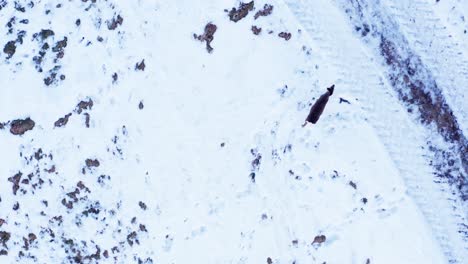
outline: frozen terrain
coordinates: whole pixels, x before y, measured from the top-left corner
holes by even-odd
[[[106,1],[10,1],[0,0],[0,172],[0,263],[364,263],[468,263],[468,184],[467,179],[468,79],[468,5],[464,0],[440,1],[277,0],[267,1]],[[301,127],[311,105],[332,83],[337,87],[318,123]]]

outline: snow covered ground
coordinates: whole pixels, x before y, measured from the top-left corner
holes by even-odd
[[[464,263],[468,260],[466,182],[467,61],[466,24],[451,15],[466,16],[468,9],[463,0],[438,3],[404,1],[386,5],[377,1],[292,1],[256,1],[242,6],[238,1],[0,1],[0,34],[2,47],[0,73],[0,263],[430,263]],[[337,86],[318,124],[301,127],[311,105],[332,83]],[[442,123],[438,117],[427,120],[427,108],[442,114],[452,110],[453,116]],[[406,58],[416,73],[397,83],[394,77],[407,74]],[[429,102],[414,97],[420,87],[431,95]],[[421,21],[416,32],[405,22],[410,16]],[[432,36],[422,29],[441,24]],[[450,60],[441,55],[444,45],[450,54]],[[408,87],[418,87],[406,96]]]

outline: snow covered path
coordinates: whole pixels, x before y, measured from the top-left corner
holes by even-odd
[[[309,1],[257,1],[242,6],[238,1],[182,1],[32,1],[0,2],[0,35],[4,36],[0,67],[0,225],[0,263],[367,263],[462,263],[466,256],[466,243],[458,225],[466,221],[466,207],[448,182],[434,183],[436,169],[428,163],[434,156],[425,143],[429,137],[437,147],[451,148],[437,133],[419,124],[416,116],[408,113],[388,79],[387,69],[371,45],[361,39],[340,5],[346,3],[316,0],[313,7]],[[333,83],[336,88],[318,124],[301,127],[311,105]],[[450,105],[459,119],[465,118],[466,110],[455,96],[464,90],[456,90]],[[35,122],[24,121],[25,132],[14,124],[29,118]]]
[[[379,52],[372,52],[372,43],[367,49],[362,45],[373,41],[368,39],[361,42],[353,39],[352,35],[361,36],[376,34],[375,29],[370,29],[371,24],[361,24],[361,28],[355,27],[339,17],[352,16],[346,1],[337,1],[344,3],[341,7],[327,1],[317,1],[313,3],[309,1],[288,1],[289,6],[310,34],[313,42],[318,43],[321,53],[328,51],[324,56],[330,58],[328,61],[340,61],[333,66],[340,72],[340,79],[348,90],[363,103],[369,121],[373,126],[395,163],[408,188],[408,192],[415,200],[422,211],[450,262],[461,263],[467,256],[466,228],[461,224],[466,223],[467,204],[458,200],[458,194],[452,195],[451,186],[441,183],[436,184],[432,173],[433,169],[429,164],[431,154],[428,150],[426,140],[433,137],[433,130],[426,131],[409,116],[398,100],[398,96],[386,79],[386,72],[379,57]],[[466,92],[463,85],[454,88],[455,93],[459,93],[457,99],[461,101],[453,103],[455,115],[463,119],[466,112],[466,104],[461,103]],[[464,60],[464,55],[455,57]],[[463,173],[463,165],[458,168]],[[468,75],[460,74],[461,79]],[[415,34],[422,37],[426,34]],[[415,10],[408,8],[404,10]]]

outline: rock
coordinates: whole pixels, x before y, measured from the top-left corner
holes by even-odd
[[[123,21],[123,18],[119,15],[116,16],[118,17],[111,19],[113,20],[107,21],[108,29],[111,30],[115,30],[118,26],[122,25]]]
[[[241,2],[238,8],[232,8],[229,12],[228,14],[230,18],[230,20],[236,22],[236,23],[248,15],[249,11],[252,11],[254,7],[254,1],[252,1],[248,3],[243,3]]]
[[[100,162],[96,159],[86,159],[86,161],[85,162],[87,167],[89,168],[94,167],[98,167],[100,166]]]
[[[10,240],[11,236],[11,233],[4,231],[0,231],[0,243],[5,247],[6,247],[6,243]]]
[[[29,118],[23,119],[21,119],[13,120],[10,125],[10,132],[14,135],[23,135],[25,132],[33,129],[35,125],[35,122],[28,117]]]
[[[204,40],[206,43],[206,48],[209,54],[210,53],[211,53],[213,49],[210,45],[214,38],[214,34],[217,30],[217,26],[215,24],[209,23],[205,26],[204,31],[205,32],[201,35],[198,35],[194,34],[194,38],[198,40],[203,42]]]
[[[75,110],[78,114],[81,114],[83,110],[91,110],[93,106],[93,102],[92,99],[89,98],[88,101],[80,101],[77,106]]]
[[[273,6],[268,4],[265,4],[262,10],[257,11],[255,15],[254,14],[254,19],[256,19],[260,17],[261,16],[267,16],[271,14],[273,9]]]
[[[73,114],[71,113],[68,114],[63,117],[58,119],[54,124],[55,127],[60,127],[64,126],[68,123],[69,119],[69,117]]]
[[[144,202],[140,201],[139,204],[140,208],[144,210],[148,209],[147,208],[147,206]]]
[[[16,51],[16,48],[15,41],[10,41],[6,43],[3,50],[4,53],[7,54],[7,59],[9,59],[13,56]]]
[[[252,32],[256,35],[259,35],[261,33],[262,29],[262,28],[256,26],[252,26],[251,28]]]
[[[15,196],[17,192],[20,187],[19,184],[21,180],[22,174],[23,173],[19,172],[13,176],[9,178],[8,177],[8,181],[12,182],[13,184],[12,191],[13,189],[13,193]]]
[[[139,70],[144,71],[146,66],[144,60],[144,58],[141,62],[137,62],[135,66],[135,70]]]
[[[33,38],[37,38],[38,36],[40,37],[42,41],[51,36],[54,36],[55,35],[54,31],[53,31],[49,29],[42,29],[41,32],[37,33],[36,32],[33,36]]]
[[[317,243],[318,244],[324,243],[326,240],[326,236],[324,235],[319,235],[315,237],[313,242],[311,243],[313,244]]]
[[[291,37],[292,36],[291,33],[285,32],[280,32],[278,35],[279,37],[285,39],[287,42]]]

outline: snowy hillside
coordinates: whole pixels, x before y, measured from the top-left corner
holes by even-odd
[[[467,108],[468,62],[467,28],[468,6],[464,1],[373,1],[344,0],[228,1],[93,1],[12,1],[0,0],[0,77],[0,263],[421,263],[466,263],[468,256]],[[301,127],[311,106],[334,83],[335,89],[318,123]]]

